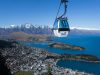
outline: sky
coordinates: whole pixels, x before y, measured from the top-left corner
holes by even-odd
[[[13,25],[18,25],[22,24],[29,23],[37,25],[45,25],[50,26],[52,27],[56,16],[59,5],[60,4],[60,0],[0,0],[0,27],[3,27]],[[92,28],[96,29],[100,29],[100,0],[69,0],[68,7],[67,11],[68,10],[67,14],[68,20],[70,27],[75,27],[88,28],[92,29]]]

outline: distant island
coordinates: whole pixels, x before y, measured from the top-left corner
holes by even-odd
[[[52,43],[48,45],[50,46],[49,47],[57,48],[67,50],[71,49],[69,50],[79,50],[80,51],[85,50],[85,48],[78,46],[71,45],[67,44],[59,43]]]

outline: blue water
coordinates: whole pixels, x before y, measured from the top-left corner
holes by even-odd
[[[62,60],[58,62],[57,65],[58,65],[65,68],[68,67],[66,68],[70,68],[74,70],[77,70],[90,73],[97,75],[100,75],[100,63],[94,63],[88,62],[84,62],[72,60]]]
[[[58,38],[54,37],[52,38],[53,42],[61,42],[67,44],[65,43],[69,44],[83,47],[86,49],[82,51],[68,50],[64,50],[53,48],[48,47],[48,43],[43,42],[45,43],[38,43],[34,42],[36,43],[32,42],[25,42],[24,44],[28,46],[42,48],[46,49],[50,52],[61,54],[69,53],[70,54],[90,54],[95,55],[99,57],[100,57],[100,37],[96,36],[93,36],[89,37],[76,37],[72,38],[74,37],[62,38]]]
[[[45,49],[49,51],[50,52],[61,54],[67,54],[65,53],[70,54],[90,54],[94,55],[98,57],[100,57],[100,37],[98,36],[80,36],[82,37],[78,36],[73,36],[75,37],[71,36],[66,37],[68,38],[60,38],[52,37],[53,42],[61,42],[67,44],[65,43],[69,44],[83,47],[86,49],[83,51],[79,51],[69,50],[65,50],[53,48],[48,47],[48,43],[43,42],[45,43],[38,43],[26,42],[24,43],[23,41],[23,44],[29,46],[33,47],[37,47]],[[79,61],[75,61],[63,60],[62,62],[62,60],[58,62],[58,65],[64,67],[68,67],[73,69],[76,70],[76,69],[80,71],[84,71],[94,73],[96,75],[100,75],[100,63],[92,63]]]

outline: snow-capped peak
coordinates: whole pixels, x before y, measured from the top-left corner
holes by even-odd
[[[26,24],[25,25],[26,28],[30,28],[31,26],[32,25],[28,23]]]

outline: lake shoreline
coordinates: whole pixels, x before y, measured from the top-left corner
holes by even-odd
[[[63,60],[71,60],[80,61],[87,62],[100,63],[100,59],[95,56],[82,54],[80,55],[67,54],[62,55],[56,56],[50,55],[49,54],[47,58],[53,58],[61,60],[65,59]],[[83,58],[80,57],[82,57],[85,56],[83,60]],[[94,58],[90,60],[89,58]],[[74,58],[77,57],[78,56],[78,58]],[[88,58],[88,60],[85,59]],[[72,56],[72,57],[71,58],[71,56]]]

